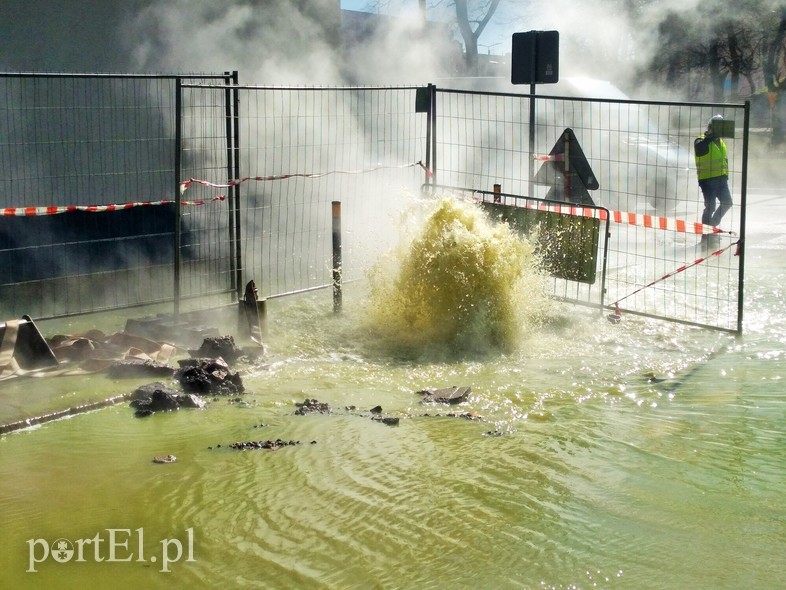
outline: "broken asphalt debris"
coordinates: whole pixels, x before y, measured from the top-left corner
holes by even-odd
[[[436,403],[453,405],[465,402],[471,393],[471,388],[466,386],[462,387],[453,386],[453,387],[435,390],[429,390],[427,389],[416,392],[418,394],[423,396],[423,403]]]
[[[299,408],[293,413],[296,415],[303,415],[315,413],[330,414],[331,410],[330,406],[326,403],[322,403],[315,399],[307,399],[303,402],[294,404]]]
[[[168,364],[159,362],[151,359],[141,359],[131,357],[115,361],[107,370],[107,375],[111,378],[133,378],[142,376],[157,377],[172,377],[175,373],[175,368]]]
[[[189,354],[193,357],[198,358],[222,358],[226,363],[231,364],[244,357],[248,356],[246,351],[236,346],[234,339],[230,334],[225,336],[205,338],[198,350],[189,350]]]
[[[196,395],[181,393],[160,382],[156,382],[138,387],[131,395],[130,407],[137,409],[135,415],[139,417],[145,417],[157,412],[175,411],[181,408],[203,408],[208,404]]]
[[[182,386],[183,392],[174,389],[161,382],[157,382],[141,386],[131,394],[131,407],[136,409],[136,417],[145,417],[157,412],[167,412],[185,408],[203,408],[208,404],[202,396],[234,396],[245,391],[240,373],[232,372],[226,360],[221,355],[213,358],[194,358],[179,360],[180,369],[171,371],[170,375]],[[226,337],[206,338],[198,352],[209,350],[226,354],[234,359],[240,358],[231,336]],[[230,402],[243,404],[241,398],[235,397]]]
[[[400,417],[394,417],[372,416],[372,421],[380,422],[386,425],[391,426],[398,426],[400,421]]]
[[[218,358],[197,358],[178,360],[180,368],[176,376],[186,392],[195,393],[201,395],[232,395],[244,392],[244,387],[239,373],[232,373],[226,361],[220,357]]]
[[[283,447],[300,445],[300,441],[285,441],[277,438],[275,441],[270,440],[260,441],[255,441],[235,442],[228,445],[230,448],[242,450],[252,450],[259,449],[276,450]]]

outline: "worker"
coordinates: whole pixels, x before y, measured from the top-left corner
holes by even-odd
[[[707,130],[694,141],[694,150],[698,181],[704,200],[704,208],[702,216],[702,224],[717,227],[725,214],[733,205],[728,183],[728,166],[727,147],[721,136],[721,132],[719,128],[724,120],[722,115],[715,115],[708,122]],[[702,245],[708,246],[717,240],[717,235],[703,234],[701,241]]]

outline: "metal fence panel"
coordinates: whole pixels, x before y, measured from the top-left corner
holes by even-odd
[[[612,217],[605,301],[624,311],[732,331],[740,330],[742,286],[739,240],[744,237],[745,175],[747,164],[748,108],[743,104],[693,104],[551,97],[438,89],[436,104],[437,179],[440,184],[490,191],[498,183],[505,193],[538,198],[552,198],[551,187],[534,184],[535,177],[566,128],[573,131],[601,187],[589,193],[595,204],[610,209]],[[692,148],[694,139],[704,131],[711,116],[718,113],[736,122],[736,139],[725,139],[729,149],[730,186],[736,206],[723,219],[717,243],[709,252],[699,246],[700,237],[694,224],[701,221],[703,201],[696,177]],[[596,301],[590,290],[569,282],[554,281],[554,295],[581,303]],[[536,127],[532,149],[529,143],[529,108],[535,108]]]
[[[379,252],[391,245],[395,235],[391,218],[400,212],[402,199],[417,193],[425,173],[418,163],[425,148],[426,116],[415,112],[416,87],[352,88],[240,86],[239,91],[239,190],[242,281],[254,280],[261,297],[272,297],[326,287],[332,284],[331,202],[342,202],[342,279],[348,281],[360,278]],[[204,144],[195,149],[190,167],[197,169],[203,180],[216,185],[226,182],[226,174],[218,167],[211,170],[208,164],[220,159],[221,147]],[[186,100],[185,117],[200,121],[212,116],[203,106],[206,95],[221,88],[185,85]],[[203,184],[195,186],[193,194],[201,198],[215,196],[219,187]]]
[[[0,219],[0,310],[5,318],[27,314],[38,317],[54,317],[171,300],[173,296],[173,271],[175,212],[173,204],[136,206],[118,211],[112,205],[176,200],[177,194],[175,167],[175,76],[32,74],[3,74],[0,78],[0,190],[4,214]]]
[[[742,258],[734,255],[744,234],[748,121],[748,105],[708,105],[519,95],[416,87],[286,87],[237,85],[237,75],[176,76],[0,75],[0,192],[5,213],[0,220],[0,311],[6,316],[50,317],[211,295],[241,296],[246,281],[254,279],[263,298],[328,287],[332,282],[331,203],[342,202],[343,280],[359,279],[381,251],[393,244],[402,204],[418,193],[423,182],[489,192],[498,183],[504,193],[519,199],[554,199],[560,188],[536,184],[539,167],[558,161],[551,153],[569,128],[600,186],[587,192],[594,203],[610,213],[605,282],[554,280],[555,297],[599,306],[601,301],[629,312],[729,330],[741,329]],[[702,203],[691,152],[693,140],[717,111],[736,122],[736,139],[730,139],[730,183],[736,204],[722,221],[717,248],[707,254],[698,247]],[[120,211],[56,213],[55,208],[180,199],[186,204],[142,206]],[[534,104],[537,125],[531,148],[528,120]]]

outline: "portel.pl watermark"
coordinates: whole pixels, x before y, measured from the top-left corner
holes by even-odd
[[[61,564],[72,562],[85,562],[89,561],[110,563],[133,562],[161,563],[160,572],[168,573],[172,571],[170,566],[181,561],[194,562],[194,535],[193,528],[185,529],[186,537],[185,541],[175,538],[160,539],[158,551],[145,552],[144,529],[108,528],[92,537],[72,540],[65,538],[59,538],[51,542],[45,539],[37,538],[27,540],[29,568],[25,572],[32,573],[38,572],[37,566],[48,560]]]

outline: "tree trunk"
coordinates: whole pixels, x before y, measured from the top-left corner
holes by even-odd
[[[470,75],[477,75],[478,69],[478,41],[480,36],[496,10],[500,0],[492,0],[487,12],[478,24],[477,28],[473,30],[470,20],[467,0],[455,0],[456,14],[458,27],[464,42],[467,70]]]
[[[779,82],[779,64],[783,56],[784,39],[786,41],[786,7],[782,7],[781,11],[779,25],[775,36],[768,48],[766,62],[764,66],[766,83],[768,91],[775,94],[775,100],[771,107],[771,124],[772,130],[771,141],[772,145],[778,145],[784,141],[784,126],[782,114],[782,87]]]

